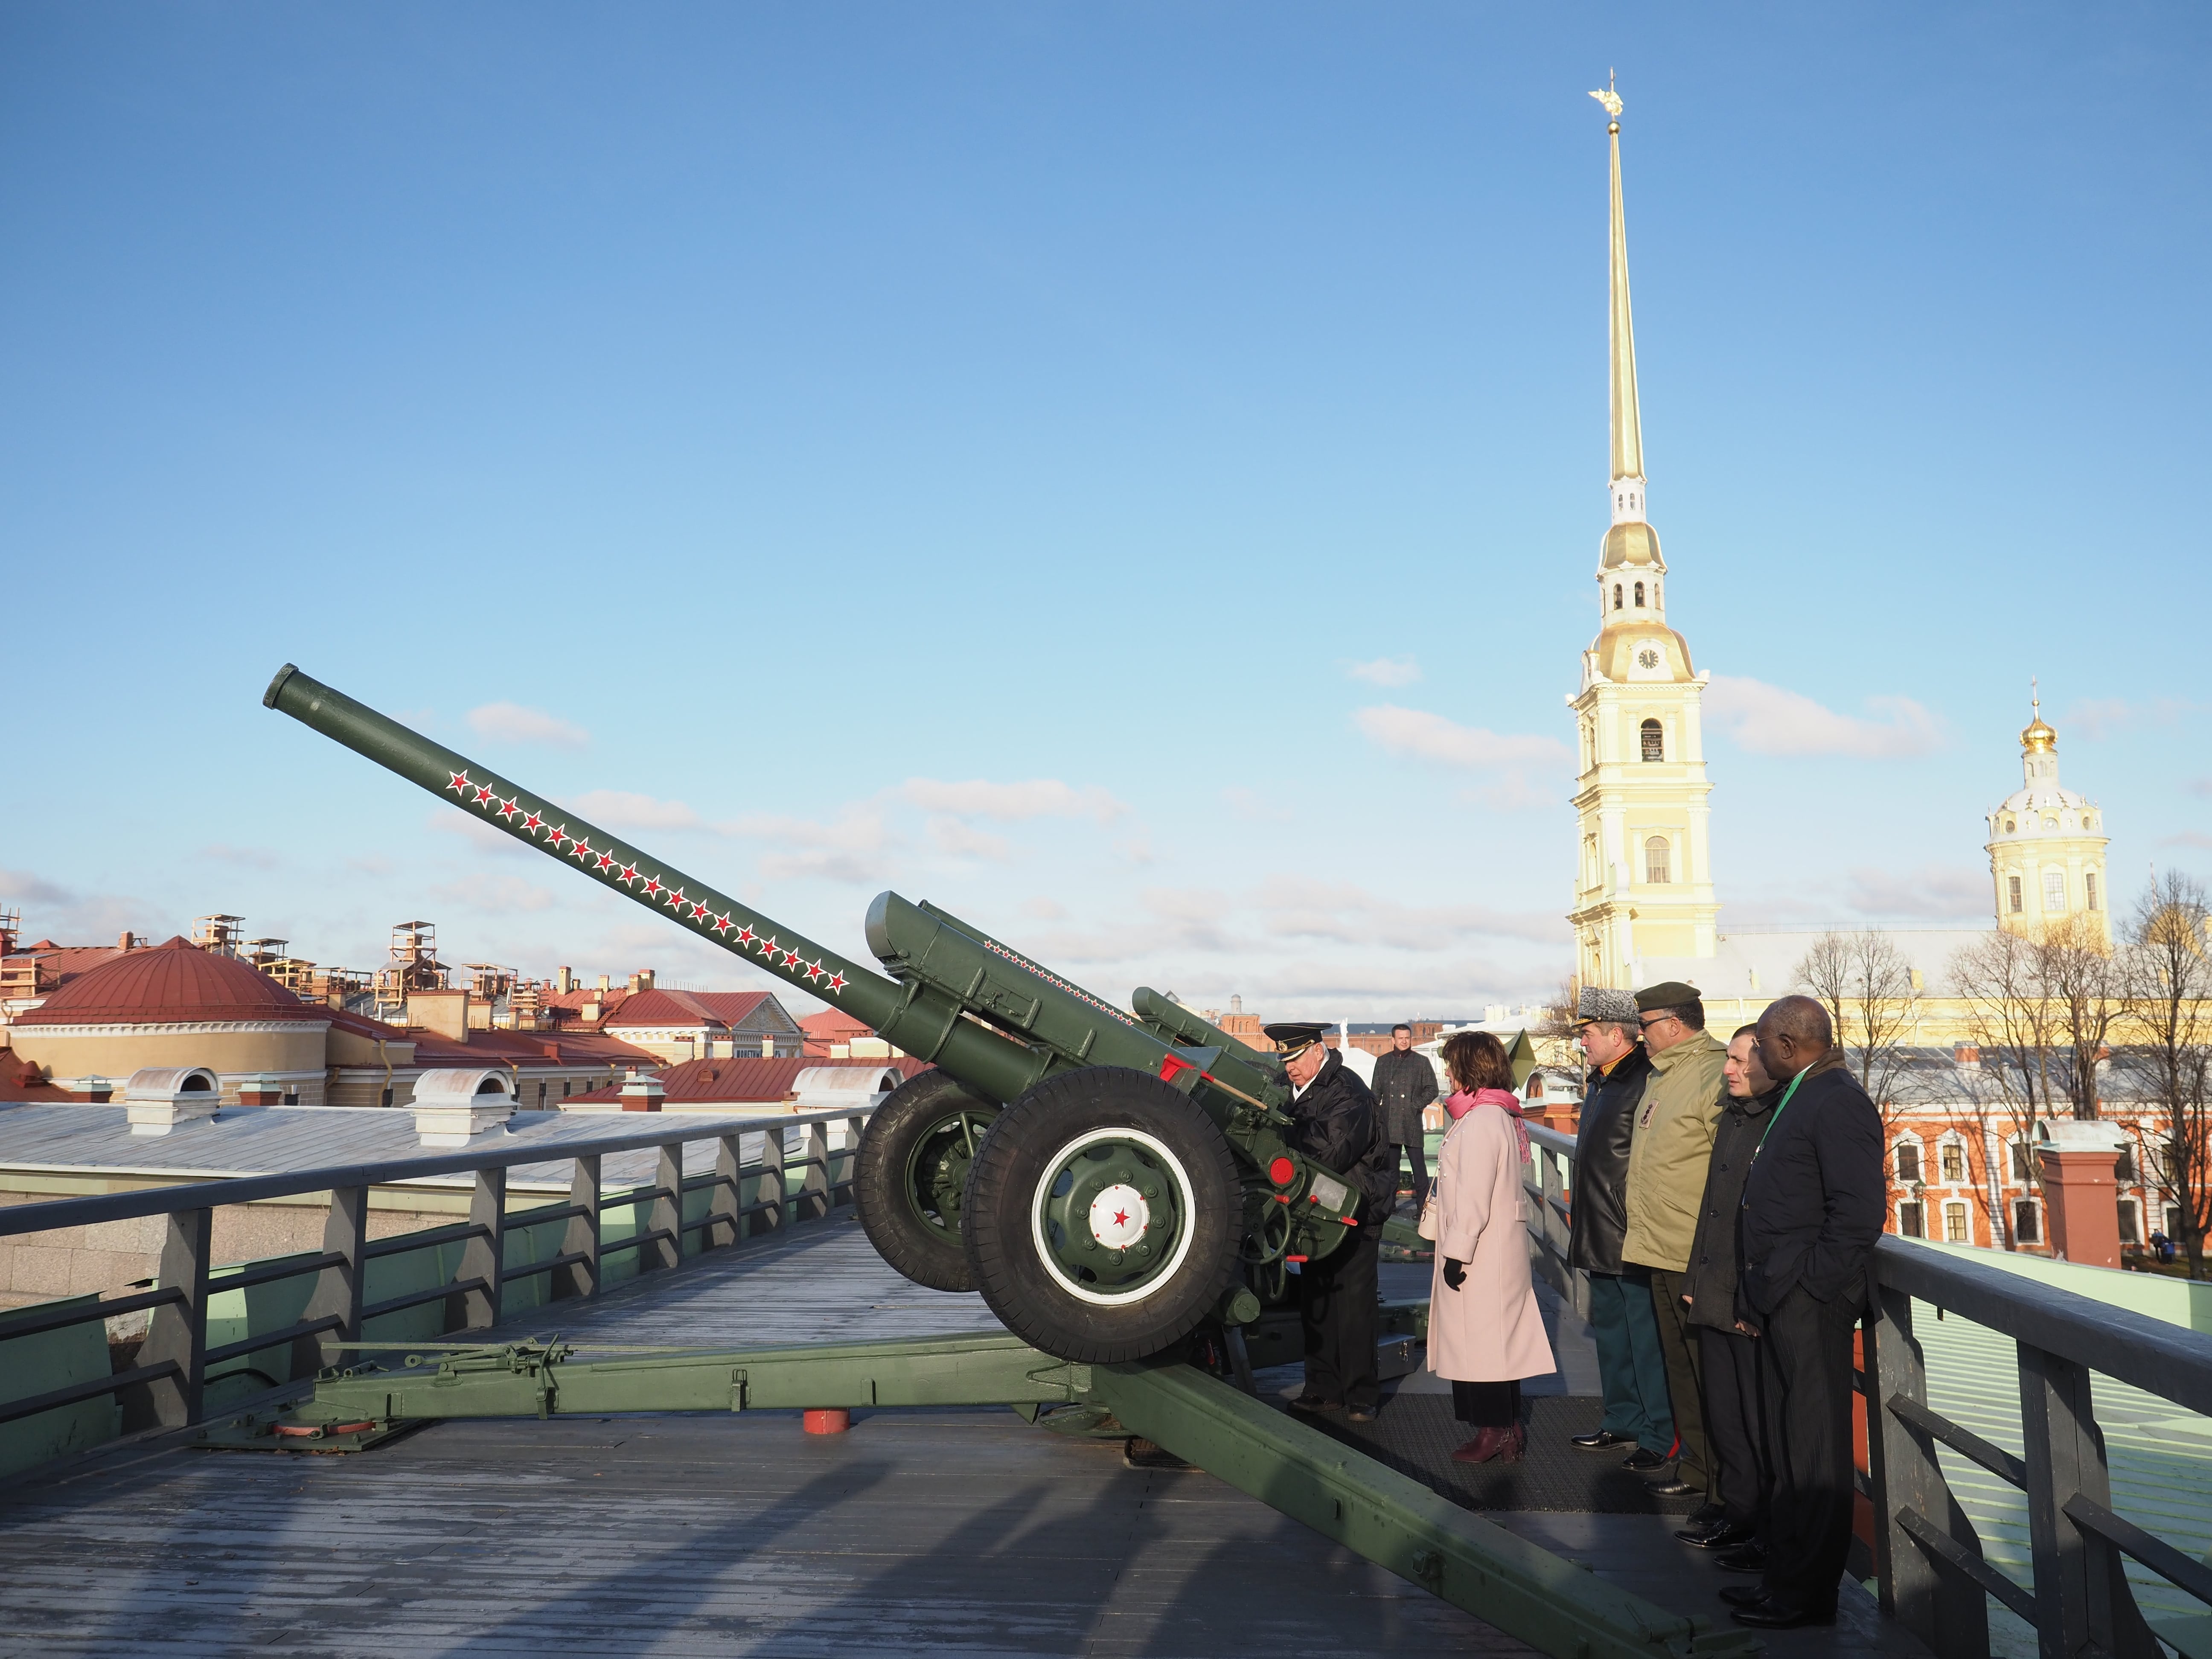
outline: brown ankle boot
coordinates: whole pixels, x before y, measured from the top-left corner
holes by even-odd
[[[1457,1462],[1482,1463],[1495,1461],[1519,1461],[1522,1447],[1516,1438],[1520,1431],[1517,1425],[1511,1427],[1485,1427],[1480,1430],[1475,1438],[1453,1452],[1453,1460]]]

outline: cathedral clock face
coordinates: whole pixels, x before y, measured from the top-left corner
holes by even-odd
[[[1646,671],[1656,670],[1659,665],[1660,659],[1656,650],[1647,647],[1639,652],[1638,658],[1638,665]]]

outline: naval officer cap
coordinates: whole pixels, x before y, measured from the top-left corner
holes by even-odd
[[[1578,1027],[1594,1023],[1601,1022],[1633,1026],[1637,1024],[1638,1012],[1636,998],[1628,991],[1585,986],[1580,990],[1574,1023]]]
[[[1318,1023],[1279,1023],[1262,1026],[1262,1033],[1284,1051],[1284,1059],[1292,1058],[1323,1040],[1328,1025]]]

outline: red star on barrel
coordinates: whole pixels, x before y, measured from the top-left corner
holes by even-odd
[[[741,925],[736,942],[741,945],[748,945],[755,942],[758,936],[749,927]]]
[[[549,830],[548,846],[556,852],[560,850],[562,843],[570,839],[564,826]]]
[[[638,874],[636,867],[633,865],[625,865],[621,870],[619,878],[626,885],[634,883]]]
[[[647,897],[657,897],[659,893],[665,890],[656,876],[649,876],[642,890]]]
[[[469,789],[473,787],[465,772],[451,774],[449,784],[445,787],[454,790],[465,799]]]
[[[726,934],[732,924],[731,917],[726,913],[717,916],[714,925],[714,930],[719,933]]]
[[[534,836],[538,830],[544,827],[544,819],[533,811],[528,814],[521,826],[526,831]]]
[[[819,961],[808,963],[806,969],[806,976],[810,981],[819,980],[824,973]]]
[[[576,842],[572,853],[581,861],[588,863],[594,854],[594,850],[585,842],[580,839]]]
[[[475,799],[476,804],[481,805],[492,801],[495,798],[494,792],[488,787],[477,786]]]
[[[690,901],[691,918],[696,921],[708,915],[708,908],[702,902]]]
[[[764,938],[760,940],[763,960],[772,962],[780,948],[778,942],[772,938]]]
[[[685,901],[685,896],[681,889],[669,890],[668,896],[664,902],[669,905],[680,915]]]
[[[611,854],[601,853],[596,855],[595,868],[599,870],[611,870],[616,862]]]
[[[498,810],[499,815],[511,820],[520,809],[517,799],[508,798],[501,801]]]
[[[842,974],[833,974],[828,981],[828,988],[833,992],[842,991],[848,982]]]

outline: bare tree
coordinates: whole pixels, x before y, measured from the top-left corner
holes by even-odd
[[[2054,1075],[2053,1051],[2058,1024],[2037,944],[2018,934],[1998,929],[1955,953],[1947,969],[1950,991],[1963,1002],[1968,1040],[1958,1059],[1955,1079],[1966,1116],[1984,1131],[1991,1121],[2003,1126],[2005,1144],[2033,1145],[2037,1121],[2053,1115],[2052,1102],[2063,1093]],[[2002,1201],[2002,1164],[1990,1171],[1995,1230],[2008,1249],[2018,1246],[2009,1208]],[[2039,1169],[2032,1155],[2015,1173],[2033,1190],[2039,1186]]]
[[[2150,1170],[2176,1214],[2175,1240],[2186,1252],[2191,1279],[2206,1279],[2205,1238],[2212,1228],[2212,964],[2206,957],[2208,924],[2212,926],[2212,904],[2202,883],[2176,873],[2152,881],[2137,900],[2123,957],[2133,1066],[2161,1120],[2146,1127]]]
[[[1886,933],[1869,930],[1852,933],[1824,933],[1794,969],[1795,979],[1827,1007],[1838,1042],[1844,1047],[1864,1090],[1881,1110],[1886,1127],[1892,1118],[1896,1086],[1911,1058],[1904,1042],[1916,1015],[1911,969]]]
[[[2084,916],[2071,916],[2045,925],[2035,944],[2035,971],[2051,1015],[2051,1068],[2076,1120],[2095,1120],[2099,1115],[2099,1062],[2106,1055],[2111,1031],[2127,1009],[2122,964]]]

